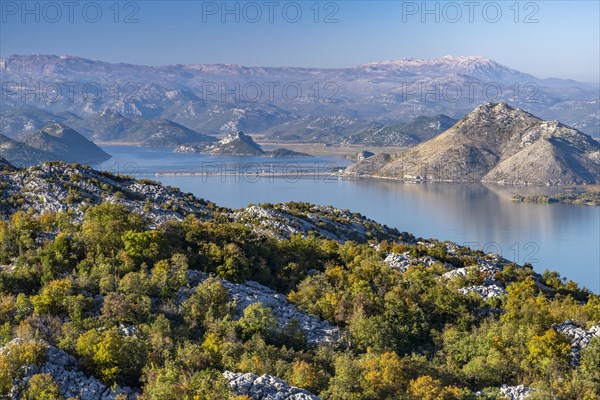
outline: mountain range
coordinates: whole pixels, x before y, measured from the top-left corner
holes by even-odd
[[[150,66],[109,63],[70,56],[38,55],[13,55],[0,60],[4,92],[4,109],[19,108],[30,105],[55,113],[73,113],[83,117],[110,109],[125,115],[137,115],[147,119],[167,119],[203,134],[224,134],[241,131],[251,134],[269,132],[285,138],[278,126],[306,118],[332,118],[330,131],[348,131],[348,123],[357,127],[353,134],[366,127],[351,121],[377,122],[387,126],[419,117],[443,114],[458,119],[478,105],[488,101],[502,101],[550,120],[556,119],[593,136],[600,137],[598,84],[556,79],[540,79],[483,57],[448,56],[433,60],[405,59],[373,63],[345,68],[249,67],[234,65],[180,65]],[[38,96],[25,96],[25,103],[19,90],[30,88],[20,82],[38,82],[51,93]],[[82,88],[91,83],[105,90],[91,101]],[[70,92],[67,84],[77,82],[72,99],[65,94]],[[50,84],[57,85],[63,89],[52,93]],[[314,130],[309,130],[297,136],[311,135]],[[348,118],[348,121],[334,122],[339,118]]]
[[[346,173],[391,178],[430,181],[463,182],[490,182],[503,184],[536,185],[554,185],[591,184],[600,182],[600,144],[584,133],[555,121],[545,121],[525,111],[511,107],[505,103],[487,103],[478,107],[445,132],[434,138],[396,155],[381,155],[368,158],[348,168]]]
[[[216,142],[217,138],[199,133],[177,123],[164,119],[146,119],[136,115],[123,115],[118,112],[108,109],[89,115],[84,118],[72,113],[58,113],[54,114],[34,107],[19,108],[0,111],[0,133],[13,139],[18,139],[51,123],[59,123],[73,128],[89,139],[95,142],[127,143],[136,145],[152,147],[173,147],[183,144],[206,142]]]

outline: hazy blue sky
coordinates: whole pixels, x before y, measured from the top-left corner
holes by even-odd
[[[45,54],[67,54],[109,61],[148,64],[197,63],[232,63],[241,65],[339,67],[404,57],[435,58],[446,55],[480,55],[542,78],[549,77],[568,78],[600,82],[600,1],[475,1],[439,2],[428,2],[426,7],[434,13],[423,14],[423,1],[342,1],[332,2],[296,1],[249,2],[156,1],[119,2],[117,8],[114,1],[102,2],[74,1],[71,11],[62,0],[54,2],[29,2],[24,8],[23,1],[0,1],[0,55],[40,53]],[[224,7],[234,12],[223,15]],[[131,23],[123,23],[132,14]]]

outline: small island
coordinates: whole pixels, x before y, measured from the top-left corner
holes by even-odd
[[[552,203],[575,204],[595,206],[600,206],[600,190],[596,190],[592,191],[577,191],[561,193],[553,195],[516,195],[512,197],[512,201],[522,202],[545,203]]]
[[[298,152],[283,148],[279,148],[271,151],[263,150],[261,146],[254,141],[251,136],[247,135],[242,132],[237,132],[227,136],[216,143],[208,143],[190,144],[178,146],[174,151],[181,153],[198,153],[216,155],[254,156],[270,157],[275,158],[288,158],[313,157],[309,154]]]

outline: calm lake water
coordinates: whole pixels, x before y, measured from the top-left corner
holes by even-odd
[[[448,240],[476,249],[497,253],[520,264],[530,262],[539,273],[547,268],[575,281],[595,292],[600,292],[600,207],[557,204],[518,203],[511,201],[511,196],[520,190],[477,184],[417,184],[388,181],[362,180],[339,180],[330,176],[327,171],[349,165],[349,160],[332,157],[324,157],[289,159],[274,159],[258,157],[231,157],[173,153],[169,150],[105,145],[104,150],[113,155],[112,159],[99,165],[101,169],[154,179],[230,208],[239,208],[254,203],[301,201],[350,209],[377,221],[421,237]],[[182,175],[191,172],[199,175]]]

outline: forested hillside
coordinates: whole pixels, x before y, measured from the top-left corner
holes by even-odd
[[[83,185],[66,210],[28,210],[23,205],[33,189],[16,190],[22,171],[8,169],[0,174],[3,185],[5,219],[0,222],[0,397],[17,399],[108,398],[169,399],[263,399],[270,393],[287,393],[276,398],[352,400],[374,399],[500,399],[517,392],[530,393],[529,399],[597,399],[600,392],[600,297],[549,271],[537,275],[529,265],[519,266],[502,258],[449,243],[414,238],[345,211],[299,203],[257,206],[234,212],[151,183],[102,173],[103,182],[93,182],[93,170],[60,164],[42,166],[36,173],[64,175],[62,184]],[[153,210],[151,196],[159,194],[177,206],[171,215]],[[96,184],[123,190],[121,196],[90,197]]]

